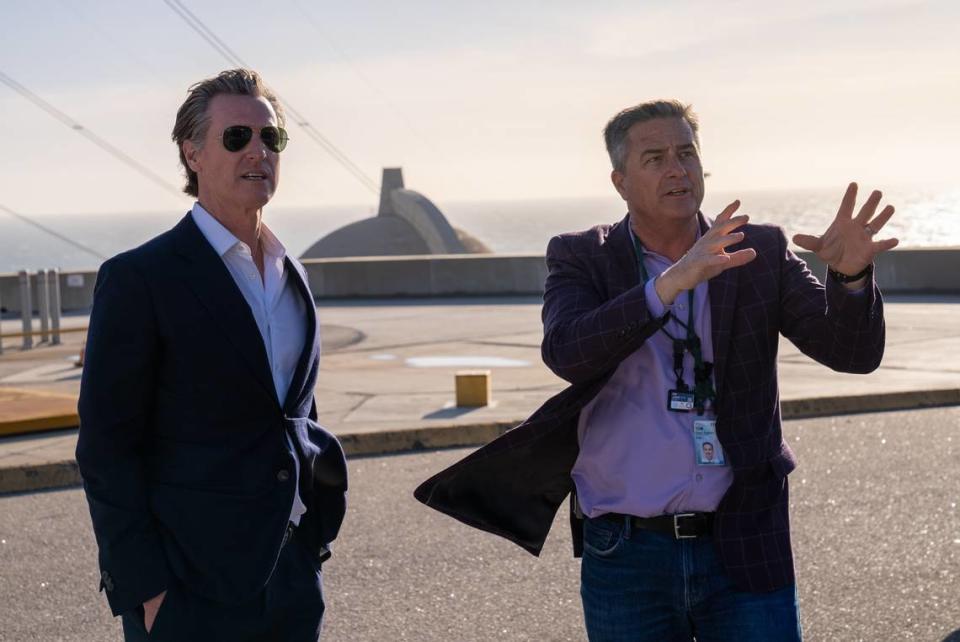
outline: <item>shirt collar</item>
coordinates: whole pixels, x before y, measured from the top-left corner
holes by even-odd
[[[241,242],[236,236],[225,227],[197,201],[191,211],[193,219],[203,235],[220,257],[222,257]],[[266,225],[261,224],[261,247],[265,256],[271,259],[282,261],[286,255],[286,250],[283,245]]]
[[[644,254],[653,258],[667,263],[668,265],[674,263],[666,257],[649,249],[644,246]],[[631,244],[639,240],[635,234],[629,222],[629,217],[628,219],[627,224],[631,239]],[[698,222],[696,236],[696,242],[702,237],[702,231]]]

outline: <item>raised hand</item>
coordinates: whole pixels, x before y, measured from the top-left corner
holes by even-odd
[[[894,213],[894,207],[888,204],[874,217],[882,196],[881,191],[874,190],[854,218],[853,211],[855,206],[858,186],[855,182],[848,186],[835,219],[822,235],[797,234],[792,238],[795,244],[814,253],[833,270],[844,275],[852,276],[861,272],[872,263],[877,255],[896,246],[899,241],[895,238],[874,241],[873,237],[881,230]]]
[[[678,294],[716,276],[727,269],[744,265],[756,258],[756,250],[749,248],[727,253],[726,248],[743,240],[745,233],[734,231],[748,222],[749,217],[745,215],[732,217],[741,204],[738,199],[727,206],[716,219],[713,225],[691,248],[682,258],[662,273],[655,282],[655,288],[663,303],[668,305],[672,304]]]

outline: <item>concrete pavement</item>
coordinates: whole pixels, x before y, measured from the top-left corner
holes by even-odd
[[[356,455],[484,443],[520,421],[566,385],[541,363],[539,351],[541,332],[539,296],[490,299],[371,300],[324,303],[318,307],[324,344],[317,398],[321,422],[340,438],[349,454]],[[867,376],[836,374],[805,357],[784,340],[780,358],[781,394],[785,418],[960,404],[960,296],[922,297],[887,297],[887,347],[883,366]],[[73,457],[77,430],[0,438],[0,493],[75,484],[78,478]],[[72,363],[79,350],[83,336],[70,333],[61,347],[44,346],[21,352],[7,341],[0,359],[0,390],[76,396],[81,372]],[[492,370],[494,404],[484,409],[454,408],[454,371],[480,367]],[[65,325],[86,325],[86,317],[67,317]],[[9,407],[0,399],[0,429]],[[4,321],[3,331],[15,331],[14,322]]]
[[[783,433],[799,457],[799,467],[790,475],[792,528],[803,626],[806,641],[955,642],[960,638],[960,464],[960,407],[786,421]],[[328,607],[323,639],[344,642],[414,640],[421,642],[584,640],[578,580],[579,564],[572,557],[565,511],[561,510],[540,559],[501,539],[465,526],[414,501],[411,491],[420,481],[469,452],[457,449],[390,456],[352,458],[349,464],[351,486],[346,519],[331,560],[324,566],[324,585]],[[98,592],[97,554],[86,502],[79,489],[0,496],[0,640],[119,641],[120,624],[111,618],[103,595]]]

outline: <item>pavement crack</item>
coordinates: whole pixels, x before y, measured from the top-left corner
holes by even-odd
[[[344,394],[354,397],[359,397],[355,404],[349,407],[344,414],[345,417],[352,413],[361,407],[364,403],[378,395],[369,393],[355,392],[348,392]]]
[[[489,346],[510,347],[530,349],[539,348],[540,344],[524,343],[503,342],[491,341],[470,341],[466,343]]]

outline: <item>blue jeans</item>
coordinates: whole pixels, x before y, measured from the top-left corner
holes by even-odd
[[[689,642],[695,638],[699,642],[799,642],[802,638],[795,585],[767,593],[744,592],[734,587],[720,564],[710,536],[679,540],[667,535],[632,528],[628,522],[598,518],[584,520],[584,550],[581,569],[581,590],[587,633],[591,642],[622,641]]]

